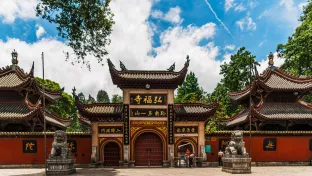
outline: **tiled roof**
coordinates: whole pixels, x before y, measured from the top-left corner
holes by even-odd
[[[230,121],[226,123],[226,126],[229,126],[227,127],[231,126],[243,123],[243,121],[244,123],[247,119],[248,121],[249,109],[246,109],[242,111],[241,112],[231,119],[230,120]]]
[[[275,69],[270,68],[266,69],[261,75],[257,77],[256,81],[252,84],[251,88],[247,88],[243,90],[236,92],[231,92],[228,94],[232,100],[242,100],[242,99],[247,97],[247,96],[250,92],[250,90],[254,90],[258,88],[258,86],[260,86],[266,89],[277,91],[307,91],[312,90],[312,77],[299,77],[286,72],[276,67],[273,68]]]
[[[123,108],[122,104],[108,104],[102,103],[104,104],[98,103],[99,104],[95,103],[97,104],[84,105],[86,106],[84,108],[86,112],[93,114],[111,114],[122,113]]]
[[[55,119],[52,118],[48,116],[45,116],[45,117],[47,121],[47,123],[51,123],[58,126],[65,128],[66,128],[65,124],[64,124],[60,122]]]
[[[109,69],[111,76],[113,84],[118,85],[118,87],[123,88],[145,88],[145,84],[149,84],[152,90],[157,88],[160,89],[164,88],[168,89],[172,89],[176,88],[183,83],[185,76],[186,76],[189,64],[189,60],[185,63],[183,68],[179,71],[177,72],[170,70],[171,71],[161,70],[160,71],[154,70],[120,70],[122,71],[117,70],[110,60],[108,60]]]
[[[31,116],[35,113],[36,113],[37,109],[29,109],[25,103],[23,102],[14,102],[12,103],[0,103],[0,118],[1,120],[6,119],[22,119]]]
[[[216,104],[209,104],[191,103],[176,103],[178,104],[174,104],[174,109],[177,122],[178,121],[183,121],[185,120],[190,121],[188,120],[195,121],[204,121],[215,113],[217,106]]]
[[[255,110],[256,113],[261,116],[268,119],[287,119],[291,120],[302,119],[312,119],[312,109],[299,103],[265,103],[261,106],[263,107],[259,110]]]
[[[280,103],[274,102],[270,103],[266,102],[261,105],[258,109],[253,109],[252,112],[252,118],[256,118],[264,120],[312,120],[312,109],[309,105],[304,102],[300,101],[299,103]],[[246,109],[245,110],[234,116],[230,119],[229,120],[226,124],[228,127],[241,124],[246,122],[247,120],[248,122],[249,111],[250,110]]]

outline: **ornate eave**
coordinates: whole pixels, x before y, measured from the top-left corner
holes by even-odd
[[[75,102],[81,116],[90,120],[91,121],[97,121],[101,122],[108,121],[112,121],[120,122],[123,120],[122,115],[123,108],[123,104],[117,103],[103,103],[85,104],[81,103],[77,97],[76,98]]]
[[[130,70],[124,69],[120,71],[115,68],[115,67],[109,59],[108,60],[109,69],[111,76],[113,84],[117,85],[120,89],[127,88],[146,88],[147,83],[149,85],[151,89],[176,89],[178,86],[182,84],[184,80],[188,70],[189,62],[188,57],[187,60],[183,68],[178,72],[172,71],[171,69],[167,71],[159,71],[153,70],[149,71],[143,70]]]
[[[213,116],[218,106],[216,103],[211,104],[191,103],[178,103],[174,105],[175,121],[205,121],[211,116]]]
[[[312,77],[300,77],[296,76],[276,67],[269,67],[260,75],[256,77],[256,79],[251,85],[240,91],[234,92],[229,92],[228,94],[233,101],[241,101],[247,99],[251,91],[252,95],[253,93],[261,88],[261,89],[266,91],[267,92],[295,92],[308,93],[312,91]]]

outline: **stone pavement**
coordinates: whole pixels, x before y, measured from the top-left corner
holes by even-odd
[[[225,173],[221,171],[221,168],[137,168],[121,169],[99,168],[78,168],[77,173],[72,176],[86,176],[84,175],[91,176],[190,176],[188,175],[195,176],[228,176],[232,174]],[[259,176],[306,176],[311,175],[312,171],[312,166],[293,166],[275,167],[271,167],[252,167],[252,174],[248,174],[246,175]],[[0,169],[0,176],[44,176],[44,169]],[[242,175],[240,174],[235,174],[235,176]]]

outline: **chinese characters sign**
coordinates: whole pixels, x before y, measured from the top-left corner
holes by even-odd
[[[72,153],[76,153],[77,151],[77,145],[75,140],[67,140],[68,146],[70,149]]]
[[[173,105],[171,104],[169,105],[168,106],[168,130],[169,144],[174,144],[174,133],[173,129],[174,125],[173,120],[174,122],[173,115]]]
[[[220,138],[219,141],[219,150],[225,151],[225,149],[228,145],[231,139],[229,138]]]
[[[130,104],[133,105],[166,105],[167,99],[167,95],[165,94],[130,94]]]
[[[182,127],[179,126],[177,127],[175,127],[175,133],[179,134],[180,133],[197,133],[198,131],[198,127],[196,126],[186,126],[188,127],[184,126],[180,126]]]
[[[263,150],[266,151],[276,151],[276,138],[265,138],[263,141]]]
[[[124,118],[124,145],[129,145],[129,106],[128,104],[124,104],[123,114]]]
[[[121,134],[123,130],[122,127],[114,126],[100,126],[98,130],[99,133],[110,134]]]
[[[131,113],[131,116],[134,117],[167,117],[167,110],[165,109],[130,109]]]
[[[23,153],[36,153],[37,151],[37,141],[35,140],[23,140]]]

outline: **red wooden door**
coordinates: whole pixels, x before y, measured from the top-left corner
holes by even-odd
[[[147,132],[148,133],[144,133],[137,137],[136,141],[135,142],[135,165],[138,166],[162,166],[163,162],[163,146],[161,138],[156,134],[155,133]]]
[[[104,166],[119,166],[120,154],[120,150],[118,144],[114,142],[111,142],[107,143],[104,147]]]

